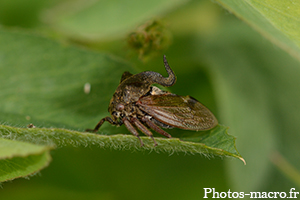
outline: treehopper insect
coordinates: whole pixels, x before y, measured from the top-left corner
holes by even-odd
[[[167,87],[174,85],[176,81],[176,77],[173,71],[170,67],[165,56],[163,58],[165,68],[169,76],[167,78],[156,72],[150,71],[142,72],[134,75],[129,72],[124,72],[121,78],[120,83],[115,92],[110,102],[108,110],[111,115],[100,120],[94,129],[87,129],[87,131],[97,132],[101,126],[107,120],[110,124],[120,126],[124,124],[129,131],[138,138],[142,146],[144,145],[139,136],[138,129],[146,135],[152,138],[155,147],[157,144],[149,128],[166,137],[171,139],[171,135],[161,128],[177,128],[189,130],[202,131],[214,128],[218,123],[218,121],[209,109],[192,97],[188,96],[181,96],[159,89],[151,84],[158,84]]]

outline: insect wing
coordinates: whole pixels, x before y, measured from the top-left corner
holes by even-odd
[[[141,110],[142,110],[157,120],[165,124],[175,127],[183,129],[194,130],[207,130],[211,129],[217,125],[218,121],[209,109],[195,99],[189,96],[181,96],[173,94],[165,94],[161,95],[151,95],[140,98],[137,104]]]

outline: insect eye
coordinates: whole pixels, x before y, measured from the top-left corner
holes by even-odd
[[[115,111],[113,111],[112,114],[113,116],[118,117],[118,113]]]
[[[118,104],[117,106],[116,104],[116,109],[119,111],[125,110],[123,109],[125,108],[123,104]]]

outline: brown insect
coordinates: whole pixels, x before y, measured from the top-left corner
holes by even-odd
[[[157,145],[152,133],[149,128],[169,138],[172,138],[170,134],[160,128],[176,128],[199,131],[208,130],[213,128],[219,123],[209,109],[192,97],[188,96],[181,96],[159,89],[151,84],[157,84],[168,87],[173,86],[177,80],[164,55],[164,64],[165,68],[168,73],[169,77],[163,77],[160,73],[149,71],[142,72],[134,75],[129,72],[124,72],[121,78],[120,83],[115,92],[110,102],[108,110],[112,117],[106,117],[100,120],[94,129],[87,129],[87,131],[97,132],[103,123],[107,121],[111,124],[120,126],[124,123],[128,130],[140,140],[141,146],[145,145],[140,138],[136,127],[143,133],[152,138],[155,146]]]

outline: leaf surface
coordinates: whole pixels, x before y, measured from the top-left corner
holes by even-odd
[[[122,1],[116,0],[112,0],[108,1],[74,1],[63,3],[48,11],[44,18],[47,23],[57,30],[66,34],[70,37],[92,40],[105,39],[109,39],[121,37],[129,33],[129,31],[135,28],[142,23],[153,18],[163,14],[187,2],[187,0],[150,0],[152,1],[126,0]]]
[[[102,127],[99,135],[80,132],[95,125],[101,118],[108,115],[107,106],[123,72],[127,71],[136,72],[129,64],[104,54],[87,51],[70,46],[64,46],[46,39],[30,35],[10,32],[0,31],[0,57],[5,58],[0,61],[1,74],[0,81],[0,89],[2,97],[0,103],[1,120],[8,124],[14,124],[14,126],[1,125],[0,136],[10,139],[15,139],[38,144],[63,146],[68,145],[82,145],[86,146],[96,144],[103,147],[111,147],[119,149],[141,149],[137,139],[133,136],[123,127],[119,129],[107,124]],[[177,152],[223,155],[233,156],[242,159],[240,155],[235,148],[235,138],[227,134],[227,127],[219,126],[214,129],[206,132],[194,132],[177,134],[178,139],[157,138],[158,146],[154,148],[150,138],[142,137],[146,144],[144,148],[156,151]],[[86,82],[91,84],[91,92],[87,94],[83,89]],[[15,128],[25,126],[31,122],[38,128]],[[128,135],[119,134],[120,132]],[[79,131],[66,130],[71,129]]]
[[[52,147],[48,145],[38,145],[19,141],[15,141],[2,138],[0,138],[0,178],[0,182],[11,180],[20,177],[25,177],[29,175],[33,174],[39,171],[48,165],[51,160],[50,154],[49,152]]]
[[[223,7],[227,9],[241,19],[247,22],[251,26],[272,42],[279,46],[299,60],[300,60],[300,2],[295,0],[288,1],[272,0],[217,0]]]

